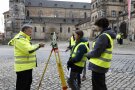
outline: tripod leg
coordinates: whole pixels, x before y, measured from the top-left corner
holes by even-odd
[[[45,67],[43,73],[41,77],[41,79],[39,83],[39,85],[37,89],[38,90],[39,90],[39,89],[41,85],[41,83],[42,81],[47,68],[50,58],[52,54],[52,51],[54,50],[51,50],[50,54]]]
[[[54,52],[55,54],[56,61],[59,74],[61,81],[62,86],[62,90],[67,90],[66,79],[65,81],[64,73],[61,62],[59,52],[57,52],[58,54],[57,56],[56,52]]]

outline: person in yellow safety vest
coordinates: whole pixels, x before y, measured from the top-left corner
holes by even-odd
[[[115,40],[116,36],[115,32],[108,27],[109,25],[109,20],[106,18],[101,18],[97,20],[96,19],[95,25],[97,30],[100,31],[100,34],[98,35],[93,43],[93,44],[92,48],[93,47],[92,51],[86,54],[86,55],[89,59],[89,68],[87,69],[92,70],[92,90],[107,90],[106,82],[105,77],[105,75],[110,67],[111,62],[112,58],[112,54],[113,48],[114,38]]]
[[[71,51],[73,47],[75,44],[75,38],[74,34],[73,34],[70,39],[69,44],[69,45],[66,50],[66,53],[69,49]]]
[[[73,34],[70,39],[69,45],[66,50],[66,53],[69,49],[71,51],[72,49],[75,45],[75,35]],[[82,81],[86,80],[86,62],[82,73]],[[88,46],[89,48],[89,44],[88,42]],[[78,30],[77,28],[76,30]],[[71,53],[72,52],[70,52],[70,53]]]
[[[35,51],[42,47],[44,47],[44,44],[43,43],[32,45],[30,41],[31,39],[31,37],[30,37],[32,33],[32,26],[27,24],[26,24],[24,25],[23,25],[21,30],[14,38],[10,40],[8,44],[11,46],[14,46],[14,54],[15,60],[14,65],[15,71],[17,75],[16,84],[16,90],[30,90],[31,85],[32,81],[32,69],[36,67],[37,64],[36,55]]]
[[[117,43],[120,44],[120,42],[121,34],[119,33],[116,35]]]
[[[71,54],[69,59],[67,63],[67,67],[69,67],[71,69],[70,76],[68,79],[68,82],[67,80],[69,87],[73,90],[80,90],[81,82],[80,74],[81,74],[83,69],[85,65],[85,63],[87,59],[87,57],[83,55],[85,55],[88,51],[89,53],[89,47],[86,45],[88,44],[87,39],[86,41],[83,37],[83,31],[79,30],[77,30],[76,32],[75,30],[75,35],[76,43],[71,52]]]
[[[119,44],[122,45],[123,43],[123,33],[120,33],[120,37]]]

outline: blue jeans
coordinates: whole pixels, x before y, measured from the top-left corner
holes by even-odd
[[[86,61],[82,72],[82,76],[84,76],[85,78],[86,74]]]
[[[77,75],[81,75],[80,74],[76,72],[72,72],[71,70],[70,75],[70,76],[67,82],[69,86],[72,90],[80,90],[79,84],[79,80],[78,82],[79,79],[79,76]]]

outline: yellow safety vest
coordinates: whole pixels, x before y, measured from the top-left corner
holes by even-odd
[[[116,39],[120,39],[121,37],[121,35],[119,34],[117,34]]]
[[[91,51],[90,50],[88,46],[87,46],[88,42],[82,42],[80,43],[75,47],[73,52],[71,56],[73,59],[75,57],[79,46],[81,45],[85,45],[86,49],[87,48],[87,52]],[[84,67],[85,63],[87,59],[88,58],[84,55],[82,59],[80,59],[82,60],[76,63],[75,64],[75,65],[80,67]]]
[[[73,35],[70,40],[71,46],[74,46],[75,45],[75,41]]]
[[[39,47],[39,44],[33,45],[31,45],[30,40],[30,36],[29,36],[24,33],[20,31],[20,33],[16,35],[13,39],[9,41],[9,45],[15,46],[14,47],[14,54],[15,60],[14,67],[16,72],[25,71],[25,70],[34,69],[32,68],[36,67],[36,54],[35,52],[31,53],[28,52],[36,49]]]
[[[109,39],[111,44],[111,48],[107,48],[101,55],[99,58],[90,58],[89,62],[91,62],[91,63],[100,67],[106,68],[110,68],[110,61],[112,60],[112,56],[113,44],[113,40],[109,34],[105,33],[102,34],[108,35],[107,36]],[[95,41],[93,44],[94,47],[95,43]]]

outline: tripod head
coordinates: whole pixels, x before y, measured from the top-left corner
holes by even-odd
[[[52,43],[51,41],[52,48],[55,48],[53,49],[58,48],[57,44],[57,40],[55,39],[57,39],[56,34],[54,31],[52,34]]]

